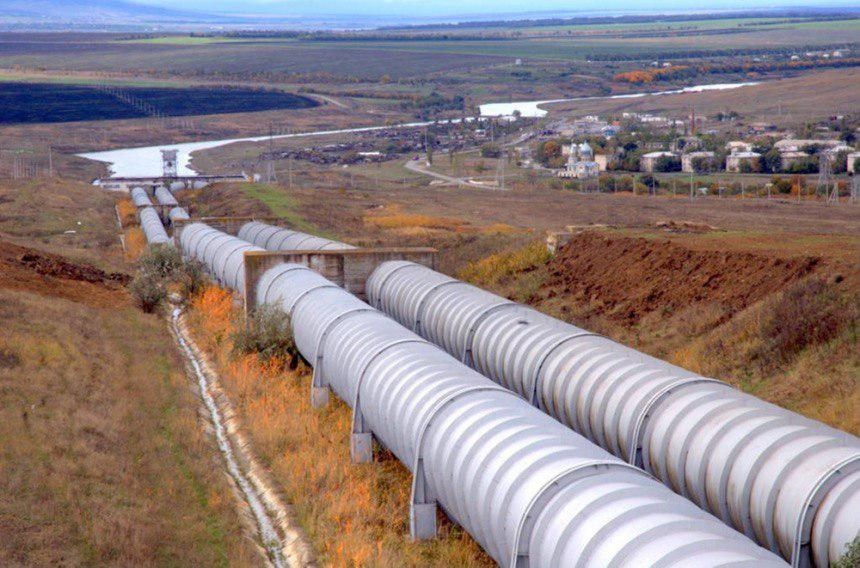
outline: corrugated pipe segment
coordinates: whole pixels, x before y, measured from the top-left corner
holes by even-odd
[[[186,209],[178,206],[171,208],[168,214],[168,217],[172,223],[181,220],[186,220],[191,219]]]
[[[797,566],[828,566],[842,555],[860,530],[860,439],[746,394],[724,383],[695,374],[411,262],[395,261],[381,264],[366,283],[370,303],[415,332],[617,456],[657,477],[667,486]]]
[[[304,233],[270,225],[259,222],[249,222],[241,227],[238,237],[270,251],[299,250],[345,250],[356,249],[350,245]]]
[[[176,206],[180,205],[170,190],[163,186],[159,186],[155,188],[154,194],[157,200],[160,205],[167,206]]]
[[[135,187],[130,190],[130,196],[135,206],[140,207],[145,207],[153,205],[151,200],[148,194],[144,188],[140,187]]]
[[[139,213],[140,225],[144,233],[149,244],[159,244],[172,243],[158,214],[153,207],[144,207],[139,209]]]
[[[244,293],[245,280],[244,269],[244,252],[249,251],[264,251],[262,249],[231,235],[222,232],[202,223],[192,223],[184,227],[180,236],[180,246],[184,256],[189,259],[194,259],[198,260],[208,267],[209,274],[222,286]]]
[[[620,567],[721,566],[758,568],[785,565],[782,561],[651,479],[647,474],[612,456],[528,404],[522,398],[473,371],[433,345],[309,269],[299,265],[281,264],[265,272],[254,292],[259,305],[276,305],[289,315],[297,347],[315,369],[315,381],[330,388],[354,409],[352,448],[354,457],[365,461],[371,454],[371,434],[413,472],[411,531],[416,539],[435,535],[436,504],[468,531],[493,559],[505,566],[616,566]],[[232,251],[259,249],[199,223],[185,227],[180,240],[185,256],[202,259],[211,274],[230,287],[241,290],[241,283],[221,275],[241,274]]]

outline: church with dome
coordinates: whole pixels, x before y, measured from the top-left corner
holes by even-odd
[[[559,173],[559,177],[565,178],[582,179],[596,178],[599,174],[599,165],[594,159],[594,151],[586,141],[580,144],[573,142],[570,147],[570,151],[567,164],[564,170]]]

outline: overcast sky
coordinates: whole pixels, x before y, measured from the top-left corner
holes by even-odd
[[[182,0],[137,0],[139,3],[212,12],[253,13],[266,13],[286,15],[336,15],[419,16],[438,16],[475,14],[486,15],[544,11],[567,12],[581,11],[593,14],[598,11],[708,10],[762,8],[782,6],[839,6],[844,7],[856,5],[856,0],[827,0],[823,1],[787,0],[778,1],[768,0],[714,0],[702,1],[680,0],[601,0],[595,1],[567,0]]]

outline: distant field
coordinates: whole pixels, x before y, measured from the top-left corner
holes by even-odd
[[[0,34],[0,68],[97,73],[121,73],[165,77],[228,78],[258,81],[284,80],[284,76],[302,76],[317,80],[377,81],[386,75],[393,80],[426,80],[430,75],[472,73],[520,58],[532,62],[583,64],[587,60],[639,60],[654,57],[700,57],[737,51],[788,50],[819,46],[857,46],[860,39],[860,19],[800,22],[771,19],[738,18],[681,22],[651,22],[643,24],[613,24],[505,29],[489,27],[468,30],[471,35],[463,37],[465,31],[423,31],[412,36],[403,32],[370,32],[342,37],[328,36],[320,39],[280,37],[246,38],[175,35],[129,39],[118,35],[78,34]],[[426,37],[433,33],[440,34],[439,40]]]
[[[794,46],[830,45],[842,42],[853,43],[860,39],[860,19],[844,22],[820,22],[780,27],[776,29],[752,29],[748,32],[726,35],[692,35],[673,37],[573,37],[569,39],[564,37],[533,38],[508,40],[496,39],[481,41],[405,41],[389,42],[383,41],[325,42],[304,44],[323,47],[327,45],[341,49],[368,49],[398,51],[414,51],[466,55],[476,55],[570,61],[581,60],[591,57],[619,56],[624,55],[632,59],[640,58],[644,54],[675,54],[686,51],[710,51],[790,48]]]
[[[305,74],[378,78],[385,75],[395,78],[421,76],[431,73],[466,70],[495,64],[502,61],[490,55],[466,54],[441,57],[433,50],[390,49],[325,43],[284,41],[238,42],[180,45],[165,43],[119,43],[112,40],[100,44],[97,37],[92,44],[84,45],[77,43],[66,45],[60,42],[20,43],[0,37],[0,67],[70,71],[150,73],[217,77],[226,74],[254,78],[264,78],[276,75]]]
[[[4,110],[0,116],[0,124],[66,122],[142,118],[156,113],[166,116],[185,116],[287,109],[309,108],[317,105],[316,101],[302,96],[273,91],[201,88],[187,89],[165,88],[123,88],[120,95],[100,89],[96,86],[42,83],[0,82],[0,106]],[[148,107],[140,106],[145,102]]]

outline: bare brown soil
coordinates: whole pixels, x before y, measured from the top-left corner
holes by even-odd
[[[62,298],[94,307],[121,307],[128,306],[130,302],[125,290],[125,285],[130,279],[128,275],[120,273],[109,273],[89,265],[73,263],[63,257],[20,246],[0,240],[0,288],[24,291],[41,295]]]
[[[739,251],[695,251],[669,241],[609,236],[594,232],[584,232],[577,235],[548,265],[549,275],[545,285],[549,295],[565,294],[575,301],[586,301],[607,317],[629,324],[636,324],[647,314],[660,310],[670,313],[697,303],[719,303],[733,314],[813,272],[822,260],[818,257],[803,256],[786,259]]]

